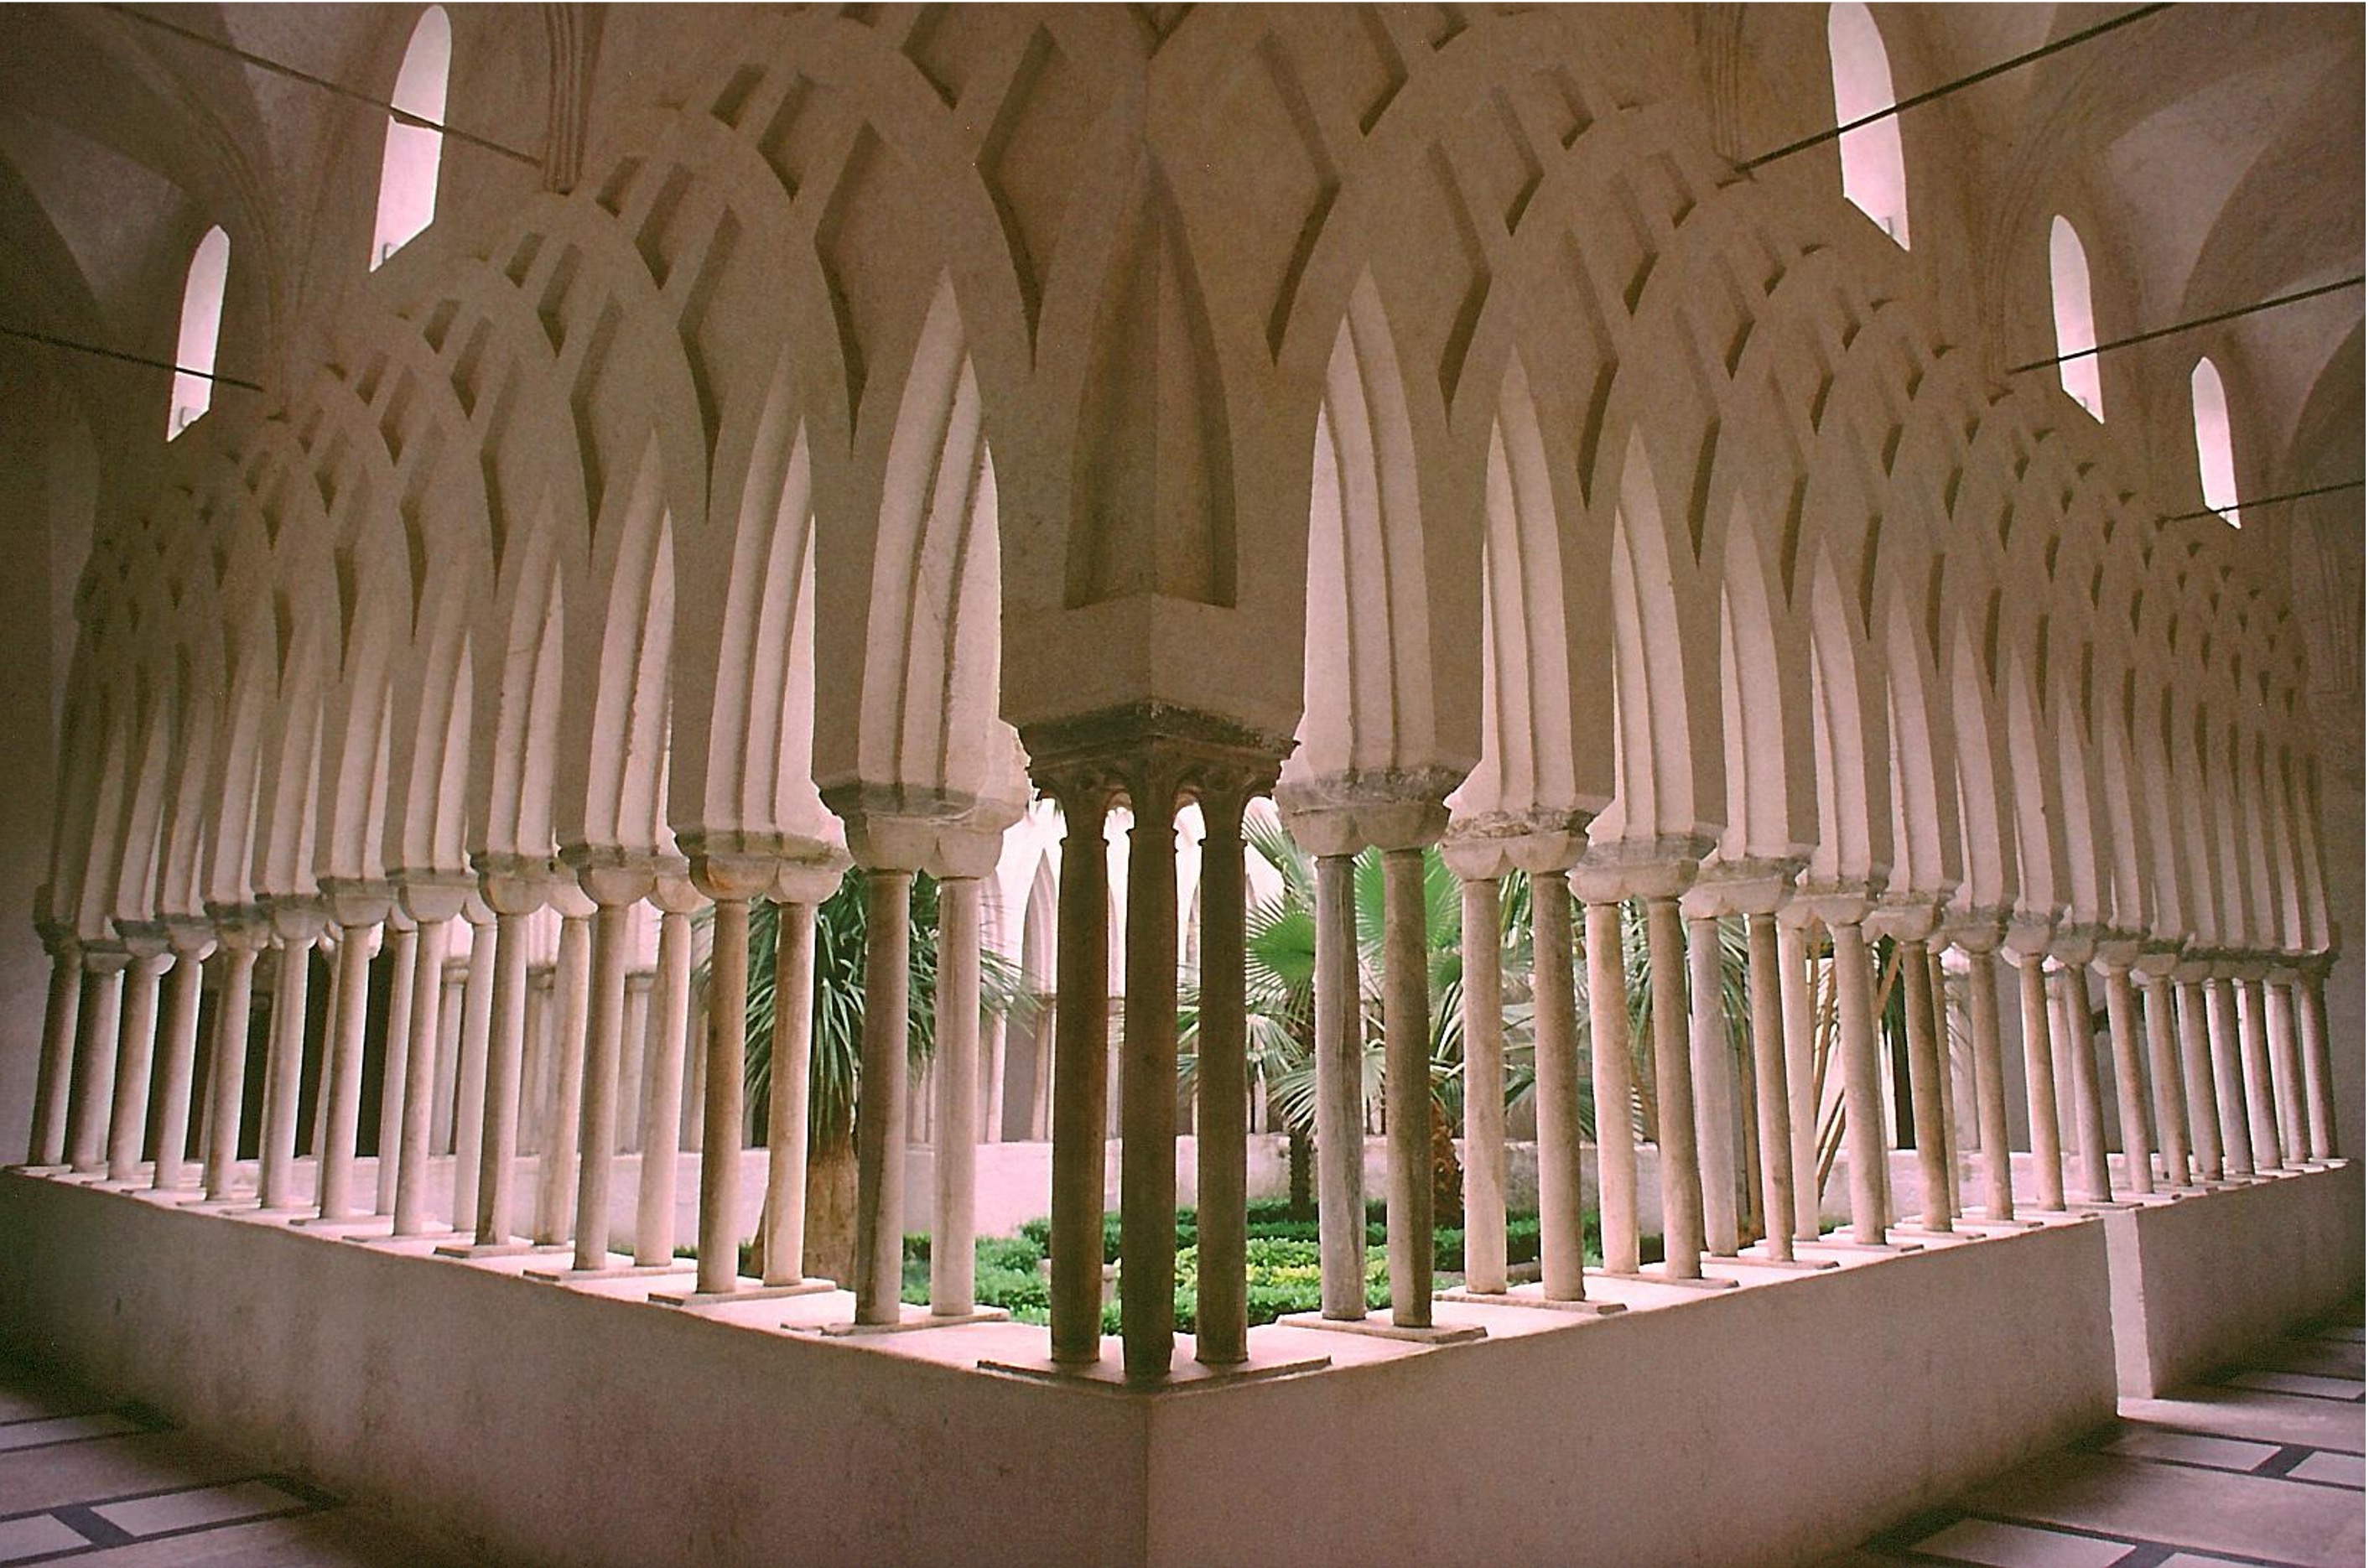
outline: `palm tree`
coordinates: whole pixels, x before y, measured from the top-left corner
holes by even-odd
[[[813,1023],[810,1053],[805,1275],[833,1278],[853,1276],[856,1173],[855,1109],[860,1094],[866,935],[863,873],[852,870],[816,911]],[[761,900],[751,908],[745,1053],[747,1092],[761,1128],[769,1103],[775,1012],[775,963],[779,929],[777,906]],[[918,1070],[934,1055],[935,989],[938,967],[938,887],[934,878],[917,874],[911,887],[908,1025],[910,1062]],[[1024,1017],[1036,1002],[1016,967],[992,950],[980,954],[981,1019]]]

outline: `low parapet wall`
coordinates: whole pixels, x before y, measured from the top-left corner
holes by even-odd
[[[2179,1201],[2113,1211],[2103,1216],[2111,1267],[2118,1387],[2123,1395],[2149,1398],[2237,1358],[2297,1320],[2338,1309],[2359,1296],[2363,1284],[2363,1196],[2361,1166],[2348,1162],[2330,1168],[2283,1174]]]

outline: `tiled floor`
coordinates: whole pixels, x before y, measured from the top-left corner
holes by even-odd
[[[200,1440],[140,1407],[110,1404],[56,1376],[0,1357],[0,1566],[68,1562],[82,1568],[454,1568],[378,1518],[240,1456]]]
[[[2158,1400],[2123,1400],[2118,1422],[2075,1448],[2007,1474],[1943,1509],[1922,1514],[1823,1568],[1872,1568],[1899,1562],[1968,1564],[2005,1568],[2361,1568],[2363,1559],[2363,1331],[2357,1313],[2349,1322],[2305,1328],[2251,1363]]]

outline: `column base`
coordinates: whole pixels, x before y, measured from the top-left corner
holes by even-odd
[[[372,1229],[390,1223],[385,1217],[363,1214],[332,1216],[316,1212],[307,1217],[296,1219],[292,1223],[298,1228],[315,1230],[328,1230],[339,1228],[354,1228]]]
[[[1332,1365],[1330,1356],[1321,1356],[1268,1360],[1254,1357],[1248,1361],[1216,1367],[1181,1358],[1163,1378],[1130,1379],[1116,1356],[1081,1363],[1032,1360],[980,1359],[976,1365],[979,1370],[1034,1381],[1120,1395],[1148,1394],[1281,1379],[1324,1369]]]
[[[89,1184],[93,1190],[106,1192],[129,1194],[150,1189],[154,1179],[135,1173],[120,1177],[109,1175],[97,1179]]]
[[[184,1186],[160,1188],[151,1185],[132,1189],[133,1195],[150,1202],[170,1206],[185,1205],[200,1196],[195,1188]]]
[[[1520,1288],[1504,1292],[1477,1292],[1459,1288],[1436,1293],[1435,1300],[1471,1305],[1502,1307],[1603,1317],[1627,1310],[1624,1303],[1590,1299],[1555,1299],[1545,1297],[1541,1289]]]
[[[1007,1310],[997,1308],[976,1308],[965,1312],[939,1314],[923,1308],[908,1307],[898,1322],[879,1324],[847,1322],[821,1324],[784,1324],[784,1329],[793,1333],[818,1334],[829,1338],[862,1338],[977,1323],[1006,1322],[1011,1318]]]
[[[1635,1272],[1616,1272],[1607,1269],[1590,1269],[1587,1273],[1599,1277],[1627,1280],[1651,1285],[1699,1290],[1722,1290],[1739,1288],[1740,1280],[1713,1276],[1678,1276],[1668,1274],[1666,1264],[1647,1264]]]
[[[1276,1326],[1358,1335],[1436,1345],[1476,1341],[1486,1337],[1486,1329],[1478,1325],[1399,1325],[1384,1312],[1373,1312],[1361,1319],[1332,1319],[1315,1311],[1288,1314],[1276,1320]]]
[[[406,1246],[422,1246],[434,1252],[450,1243],[447,1239],[455,1234],[448,1226],[429,1230],[407,1233],[391,1233],[383,1235],[349,1235],[339,1239],[353,1244],[368,1247],[395,1249]]]
[[[36,1164],[27,1163],[7,1166],[4,1168],[10,1173],[29,1176],[50,1178],[63,1176],[71,1172],[72,1166],[65,1164]]]
[[[580,1282],[634,1277],[661,1277],[696,1272],[696,1261],[685,1258],[670,1265],[644,1265],[633,1264],[622,1254],[611,1253],[610,1257],[622,1260],[593,1268],[529,1269],[522,1276],[530,1281],[567,1285]]]
[[[1797,1242],[1797,1248],[1814,1247],[1825,1251],[1857,1254],[1889,1255],[1922,1251],[1922,1242],[1870,1242],[1860,1241],[1839,1231],[1823,1235],[1816,1242]],[[1887,1228],[1887,1236],[1896,1228]]]
[[[1734,1258],[1712,1260],[1723,1264],[1757,1269],[1793,1272],[1814,1272],[1831,1270],[1839,1267],[1838,1262],[1833,1259],[1780,1258],[1768,1255],[1757,1248],[1747,1248]]]
[[[519,1256],[533,1254],[548,1255],[562,1253],[572,1253],[572,1245],[555,1245],[526,1242],[509,1242],[486,1243],[468,1242],[439,1244],[434,1250],[434,1256],[467,1260]]]
[[[701,1291],[652,1293],[648,1299],[653,1304],[694,1310],[711,1307],[822,1293],[840,1288],[834,1281],[814,1277],[788,1285],[768,1286],[752,1279],[727,1291],[705,1292]]]

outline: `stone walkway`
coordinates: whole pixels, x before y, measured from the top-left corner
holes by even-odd
[[[2348,1322],[2303,1329],[2248,1364],[2161,1399],[2123,1399],[2117,1422],[2070,1449],[2008,1473],[1947,1507],[1919,1515],[1824,1568],[1872,1568],[1898,1562],[1970,1564],[1991,1568],[2359,1568],[2363,1562],[2363,1331],[2357,1313]]]
[[[0,1565],[69,1562],[83,1568],[430,1568],[447,1564],[383,1520],[243,1456],[209,1444],[139,1406],[109,1402],[53,1374],[0,1356]]]

